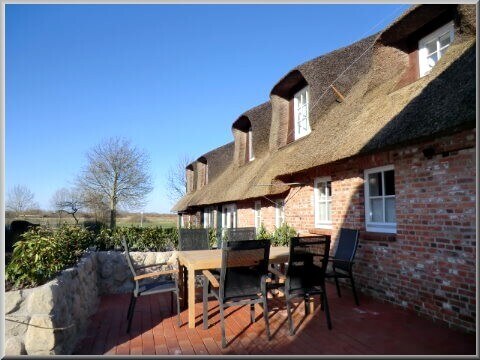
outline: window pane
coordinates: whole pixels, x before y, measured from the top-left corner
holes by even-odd
[[[371,199],[370,201],[371,221],[376,222],[383,222],[383,199]]]
[[[326,190],[325,183],[323,182],[319,182],[321,183],[318,183],[319,194],[320,198],[325,198],[326,196]]]
[[[331,202],[327,202],[327,221],[331,221]]]
[[[451,40],[450,36],[450,32],[448,32],[441,36],[440,36],[439,40],[440,48],[442,48],[450,44]]]
[[[330,197],[331,197],[331,183],[329,180],[327,183],[327,196]]]
[[[394,174],[394,170],[384,171],[385,196],[386,195],[395,195],[395,189]]]
[[[425,44],[425,46],[427,50],[427,54],[429,55],[437,51],[437,43],[436,39]]]
[[[395,198],[386,198],[385,201],[385,221],[388,222],[394,222],[396,221],[395,212]]]
[[[435,65],[438,60],[437,55],[437,53],[435,53],[427,57],[427,65],[430,69],[431,68]]]
[[[318,205],[319,215],[318,220],[322,222],[326,220],[326,214],[325,203],[321,202]]]
[[[377,173],[369,174],[368,181],[369,179],[369,195],[372,196],[379,196],[383,195],[382,186],[381,176],[382,172]]]

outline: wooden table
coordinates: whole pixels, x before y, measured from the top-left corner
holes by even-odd
[[[183,267],[187,268],[188,276],[187,282],[188,288],[188,322],[189,328],[195,328],[195,271],[209,269],[217,269],[221,268],[221,254],[222,250],[218,249],[216,250],[204,250],[178,251],[177,254],[179,265],[179,278],[181,282],[184,277],[183,272]],[[271,247],[269,259],[271,263],[284,263],[288,262],[289,251],[289,247]],[[184,286],[186,284],[180,284]]]

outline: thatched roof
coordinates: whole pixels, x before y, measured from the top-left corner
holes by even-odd
[[[314,97],[310,102],[315,108],[310,112],[312,132],[308,135],[276,150],[265,151],[253,161],[242,166],[228,165],[220,176],[206,186],[181,200],[173,209],[180,210],[187,208],[280,194],[288,190],[289,186],[281,183],[291,174],[359,155],[408,143],[462,129],[475,127],[475,37],[457,37],[446,53],[429,74],[397,90],[397,86],[405,69],[403,65],[408,56],[393,46],[383,46],[379,41],[372,43],[379,37],[373,36],[305,63],[292,70],[272,88],[272,96],[287,96],[289,81],[296,82],[301,75],[308,83],[315,98],[326,92],[316,106]],[[325,91],[334,79],[357,58],[359,54],[365,54],[335,82],[335,87],[343,93],[345,100],[341,103],[335,102],[335,95],[329,90]],[[264,133],[274,137],[273,126],[267,131],[267,122],[263,120]],[[269,107],[266,103],[250,111]],[[411,14],[420,7],[415,7],[403,15]],[[274,182],[276,186],[263,186]],[[390,27],[385,30],[390,32],[394,29]]]

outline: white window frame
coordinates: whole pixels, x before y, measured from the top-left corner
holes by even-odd
[[[326,185],[329,181],[331,184],[331,177],[318,177],[320,178],[315,178],[314,183],[314,211],[315,227],[317,228],[332,229],[332,222],[331,218],[332,218],[331,212],[332,206],[331,207],[332,202],[331,195],[324,200],[325,204],[330,203],[330,220],[323,220],[319,219],[320,212],[319,209],[321,199],[320,198],[320,192],[318,186],[320,184],[324,184]],[[326,206],[325,212],[326,214],[327,208]]]
[[[204,210],[204,228],[209,228],[214,227],[214,208],[212,207],[206,207]]]
[[[254,202],[254,207],[253,211],[254,215],[254,225],[257,230],[258,231],[261,226],[262,221],[261,216],[261,200],[260,202],[259,200]]]
[[[222,227],[223,229],[230,228],[236,228],[237,226],[237,208],[235,203],[231,203],[233,204],[226,204],[222,206]],[[231,221],[231,215],[233,212],[233,224]],[[227,226],[230,225],[232,226]]]
[[[427,61],[428,51],[426,47],[426,44],[436,39],[437,50],[436,50],[438,57],[437,63],[441,58],[440,51],[445,49],[449,47],[454,40],[454,28],[453,21],[450,21],[430,34],[423,38],[419,42],[419,67],[420,77],[427,75],[431,69],[428,65]],[[450,33],[450,43],[442,48],[440,48],[439,38],[447,33]]]
[[[364,191],[365,197],[364,201],[365,205],[365,222],[367,231],[375,232],[392,233],[396,233],[397,227],[397,222],[378,222],[368,221],[371,217],[369,186],[368,179],[370,174],[382,172],[382,188],[384,192],[385,190],[384,177],[383,172],[391,170],[395,170],[393,165],[388,165],[386,166],[378,167],[364,170]],[[394,198],[396,201],[396,195],[384,195],[377,197],[382,199],[389,198]],[[383,201],[383,213],[385,218],[385,201]]]
[[[309,117],[309,100],[310,94],[309,96],[310,91],[308,85],[295,94],[293,98],[294,114],[294,118],[293,120],[295,139],[296,140],[307,135],[311,132]],[[299,104],[300,100],[304,96],[305,100],[304,104],[306,115],[306,121],[307,125],[305,130],[300,129],[297,125],[299,122],[299,114],[300,116],[299,108],[303,105]]]
[[[251,126],[247,132],[248,146],[249,157],[249,161],[253,161],[255,158],[253,151],[253,135],[252,128]]]
[[[278,228],[283,224],[285,223],[285,200],[283,199],[279,199],[275,200],[275,226]]]

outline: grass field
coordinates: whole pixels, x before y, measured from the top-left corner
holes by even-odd
[[[177,216],[173,214],[164,214],[150,213],[146,214],[134,213],[130,213],[126,214],[120,214],[117,218],[117,226],[139,226],[148,227],[153,226],[172,227],[176,227],[177,223]],[[10,225],[11,221],[17,219],[26,220],[33,223],[43,225],[47,225],[52,227],[56,227],[64,223],[71,224],[76,224],[72,216],[67,214],[61,214],[61,216],[54,214],[44,214],[42,215],[29,215],[13,218],[6,217],[5,221],[6,225]],[[76,216],[79,220],[79,224],[83,224],[86,221],[94,221],[91,217],[80,216]]]

